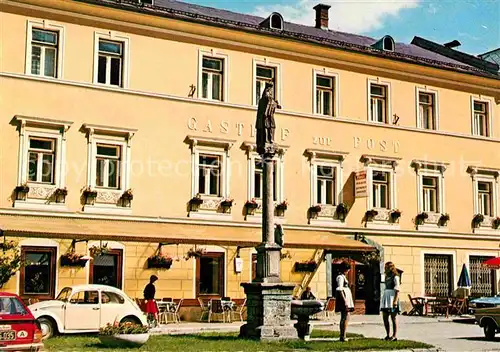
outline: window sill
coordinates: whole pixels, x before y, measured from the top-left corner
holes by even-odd
[[[417,228],[418,231],[427,232],[448,232],[448,227],[446,226],[440,226],[436,223],[426,223],[422,225],[418,225]]]
[[[392,223],[388,221],[381,221],[375,220],[373,221],[369,221],[365,223],[365,227],[367,228],[374,229],[381,229],[394,230],[398,230],[401,228],[400,227],[399,223]]]
[[[119,207],[112,205],[94,204],[96,205],[85,205],[83,209],[84,213],[95,214],[101,214],[122,215],[132,215],[132,208],[130,207]]]
[[[13,207],[18,209],[39,210],[46,211],[69,212],[65,203],[48,203],[45,201],[35,201],[29,199],[25,201],[19,200],[14,201]]]
[[[202,211],[191,211],[187,214],[189,218],[198,219],[208,220],[225,221],[231,221],[232,219],[232,214],[230,213],[220,213],[212,211],[206,211],[200,210]]]
[[[247,215],[245,216],[245,220],[250,223],[262,223],[262,213],[257,213],[254,215]],[[285,224],[286,222],[286,217],[282,217],[274,216],[274,223],[277,224]]]
[[[340,221],[340,220],[329,217],[324,217],[318,216],[318,218],[314,219],[313,218],[309,219],[309,224],[312,225],[316,226],[333,227],[345,227],[347,226],[345,221]]]
[[[480,227],[478,228],[474,228],[473,231],[474,234],[479,234],[492,235],[496,235],[500,234],[500,229],[494,229],[490,227]]]

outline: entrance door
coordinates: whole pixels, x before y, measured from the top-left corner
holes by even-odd
[[[369,269],[366,265],[362,264],[362,263],[350,260],[351,268],[347,276],[355,305],[355,313],[360,314],[365,314],[365,302],[367,298],[367,294],[366,290],[367,286],[367,273]],[[334,261],[332,265],[332,292],[335,293],[337,287],[336,284],[336,279],[340,272],[340,261]]]
[[[74,293],[66,304],[65,313],[65,330],[98,330],[100,326],[100,314],[99,292],[94,290],[87,290]]]
[[[481,256],[469,256],[469,262],[471,281],[472,286],[470,294],[474,297],[489,296],[494,296],[496,292],[496,286],[495,288],[496,279],[495,270],[493,270],[483,266],[482,263],[487,260],[493,257]]]
[[[122,287],[122,276],[123,254],[123,250],[113,249],[104,254],[94,257],[90,264],[90,275],[89,280],[91,284],[99,284],[111,286],[121,289]]]

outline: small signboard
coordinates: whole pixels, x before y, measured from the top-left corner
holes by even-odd
[[[364,170],[355,173],[355,197],[358,198],[368,197],[367,180],[367,172]]]

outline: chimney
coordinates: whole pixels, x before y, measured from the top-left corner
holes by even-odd
[[[328,12],[331,6],[330,5],[322,4],[318,4],[313,8],[316,12],[316,23],[315,27],[320,29],[324,29],[326,30],[328,29],[329,21]]]

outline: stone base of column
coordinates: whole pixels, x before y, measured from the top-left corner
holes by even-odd
[[[298,338],[297,331],[294,327],[291,318],[291,305],[293,290],[296,284],[286,283],[244,283],[240,285],[244,288],[247,299],[247,323],[240,328],[240,337],[259,339],[263,341],[275,341]]]

